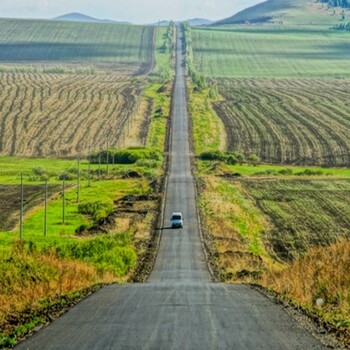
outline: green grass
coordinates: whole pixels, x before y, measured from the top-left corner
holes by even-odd
[[[150,84],[144,95],[145,97],[153,100],[152,113],[152,118],[147,140],[147,146],[160,151],[163,152],[165,143],[167,122],[170,112],[170,105],[171,101],[170,94],[170,86],[165,87],[165,91],[161,92],[158,91],[163,89],[163,84],[155,82]]]
[[[60,63],[75,62],[82,62],[92,64],[97,62],[112,63],[149,63],[151,59],[153,28],[149,27],[111,24],[81,23],[37,20],[0,19],[0,61],[13,63],[32,62],[46,63],[59,61]]]
[[[224,129],[223,123],[217,116],[211,104],[216,100],[209,95],[208,88],[200,92],[189,92],[189,110],[191,114],[193,129],[194,143],[196,154],[199,154],[206,151],[210,151],[221,150],[226,146],[222,136]]]
[[[199,71],[208,77],[222,77],[277,78],[350,78],[350,73],[348,66],[348,62],[350,55],[350,34],[331,31],[328,27],[319,27],[267,26],[261,27],[254,26],[250,27],[239,27],[197,28],[192,30],[194,62]]]
[[[78,213],[78,205],[77,201],[76,188],[67,189],[66,196],[66,217],[64,225],[62,222],[62,198],[61,194],[57,194],[50,200],[48,210],[48,237],[44,237],[44,193],[42,193],[43,197],[42,205],[38,206],[30,211],[24,218],[23,237],[26,239],[34,239],[37,241],[45,241],[60,238],[64,236],[74,236],[76,229],[82,225],[93,225],[93,220],[87,216]],[[131,194],[138,194],[147,193],[147,185],[139,180],[113,180],[109,181],[94,181],[89,189],[84,182],[81,188],[81,203],[95,202],[98,201],[104,203],[112,204],[115,199]],[[13,232],[0,232],[0,247],[7,244],[15,239],[19,238],[19,226]]]
[[[335,168],[313,167],[288,166],[282,165],[267,164],[251,165],[247,164],[239,165],[229,165],[225,164],[220,166],[219,169],[227,174],[235,174],[246,177],[281,177],[310,176],[306,173],[310,170],[312,176],[332,178],[332,177],[341,178],[350,178],[350,168]],[[198,161],[199,170],[203,173],[211,173],[213,170],[213,163],[206,161]],[[219,168],[214,168],[215,173]]]
[[[92,225],[92,219],[78,213],[78,209],[76,189],[76,176],[77,162],[68,160],[46,159],[38,159],[7,157],[0,157],[0,184],[16,186],[19,194],[20,184],[20,173],[24,173],[24,185],[38,185],[38,191],[42,193],[43,200],[41,205],[29,211],[25,218],[24,225],[24,234],[26,238],[32,238],[43,240],[44,208],[44,198],[43,179],[33,176],[33,168],[42,169],[49,178],[49,185],[61,185],[62,181],[57,178],[61,173],[69,173],[73,176],[73,180],[66,181],[67,190],[66,195],[66,222],[62,225],[62,198],[61,193],[53,195],[49,204],[48,217],[48,233],[49,239],[66,235],[74,235],[76,229],[81,225]],[[105,173],[99,182],[96,174],[98,171],[98,165],[92,165],[91,167],[94,173],[91,183],[91,187],[88,187],[88,180],[87,175],[88,163],[86,161],[81,163],[81,170],[83,174],[80,185],[81,186],[80,199],[81,203],[94,202],[98,201],[104,203],[112,204],[116,198],[129,194],[139,194],[148,192],[148,186],[145,179],[126,180],[120,179],[111,175],[109,180],[104,180]],[[18,227],[14,232],[0,233],[0,247],[19,237]],[[120,173],[131,171],[137,171],[141,168],[137,166],[110,165],[110,171]],[[106,165],[102,165],[105,172]]]
[[[0,157],[0,184],[17,185],[20,183],[20,177],[23,172],[24,181],[28,184],[35,185],[44,183],[44,179],[47,178],[50,184],[60,184],[63,182],[58,177],[63,174],[69,174],[74,180],[68,180],[67,183],[76,184],[76,181],[78,164],[77,160],[70,160],[50,158],[36,158],[14,157]],[[136,171],[141,175],[148,177],[154,177],[159,175],[159,168],[149,168],[141,163],[136,162],[136,164],[129,165],[117,164],[109,164],[109,177],[116,178],[124,175],[132,171]],[[83,159],[80,162],[81,175],[82,181],[87,182],[89,165],[88,161]],[[97,180],[99,164],[91,164],[92,180]],[[106,176],[107,167],[106,164],[101,164],[101,177]],[[45,175],[41,176],[35,175],[36,168],[43,171]]]
[[[166,52],[163,47],[166,33],[167,31],[167,27],[158,27],[156,35],[156,44],[155,57],[156,65],[153,73],[159,76],[163,79],[167,79],[171,80],[174,77],[175,73],[173,62],[171,60],[171,56],[172,56],[171,52]]]

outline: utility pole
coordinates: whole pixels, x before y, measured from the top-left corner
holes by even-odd
[[[91,150],[89,146],[88,162],[88,187],[91,187]]]
[[[78,157],[77,164],[78,162],[77,175],[77,202],[79,205],[80,201],[80,157]]]
[[[98,180],[100,180],[101,172],[101,146],[99,146],[99,150],[98,163],[99,163],[98,170]]]
[[[24,203],[24,194],[23,177],[23,173],[21,173],[21,181],[20,198],[20,239],[24,238],[23,237],[23,219],[24,209],[23,211]]]
[[[107,136],[107,157],[106,161],[107,159],[106,172],[108,176],[109,173],[109,136]]]
[[[66,223],[65,222],[65,173],[64,176],[62,186],[62,224]]]
[[[45,183],[45,206],[44,223],[44,237],[48,236],[47,235],[47,224],[48,208],[48,180],[46,180]]]

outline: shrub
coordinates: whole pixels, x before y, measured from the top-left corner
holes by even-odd
[[[108,163],[111,164],[115,163],[116,164],[135,164],[139,160],[143,159],[150,160],[161,161],[162,157],[160,153],[152,149],[146,148],[138,148],[131,148],[124,150],[104,150],[100,152],[94,153],[90,156],[90,162],[94,164],[98,164],[101,159],[101,164],[106,164],[108,158]]]
[[[200,158],[201,160],[214,161],[221,161],[231,165],[235,165],[238,161],[237,156],[235,153],[216,151],[208,151],[200,154]]]
[[[314,170],[310,169],[306,169],[303,171],[298,172],[294,175],[301,176],[316,176],[323,175],[323,171],[321,170]]]
[[[75,179],[77,177],[72,174],[67,172],[63,172],[65,173],[61,173],[58,178],[59,180],[64,181],[62,180],[70,181]]]
[[[32,173],[37,176],[42,176],[46,174],[46,170],[42,167],[41,166],[37,166],[37,167],[32,168]]]
[[[90,215],[93,219],[95,221],[108,216],[109,215],[113,212],[113,207],[112,205],[108,203],[98,202],[88,202],[86,203],[82,203],[78,205],[78,213],[86,215]]]

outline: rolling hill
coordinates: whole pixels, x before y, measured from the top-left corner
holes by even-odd
[[[0,19],[0,64],[5,64],[74,65],[78,67],[85,65],[106,69],[133,71],[145,71],[151,62],[153,51],[153,35],[154,31],[152,27],[127,25],[96,23],[87,23],[67,21]]]
[[[193,19],[189,19],[182,21],[177,21],[174,23],[179,24],[184,22],[188,22],[191,26],[199,26],[210,25],[214,23],[214,22],[208,19],[200,18],[191,18]],[[171,21],[165,20],[161,20],[163,21],[158,21],[160,22],[149,24],[152,26],[162,26],[164,27],[169,26],[170,22]]]
[[[74,13],[70,13],[60,16],[56,17],[52,20],[65,21],[81,22],[96,23],[107,23],[126,24],[130,24],[127,22],[120,22],[107,19],[99,19],[79,13],[73,12]]]
[[[340,15],[343,9],[337,8],[329,8],[326,4],[318,3],[308,0],[268,0],[246,9],[230,17],[214,23],[214,25],[254,24],[271,23],[283,24],[324,25],[322,24],[331,25],[340,21]],[[350,14],[349,10],[346,10],[346,17],[350,18]]]

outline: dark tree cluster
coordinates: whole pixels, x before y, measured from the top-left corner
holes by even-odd
[[[329,6],[334,7],[350,8],[350,0],[319,0],[319,2],[323,3],[327,3]]]
[[[342,31],[350,31],[350,22],[346,23],[341,23],[333,27],[332,29]]]

